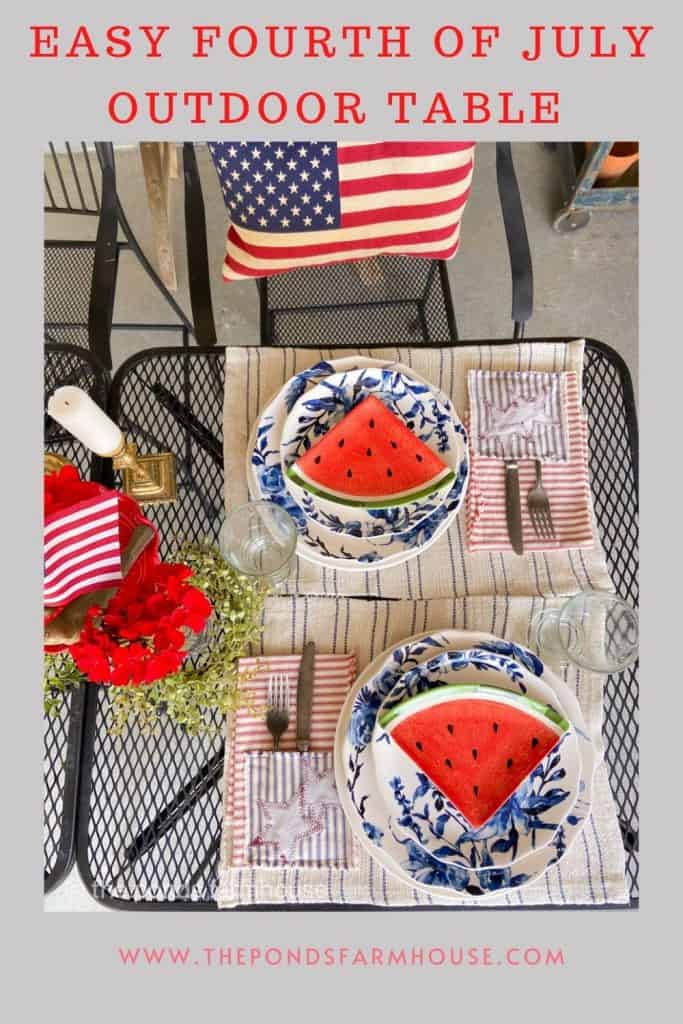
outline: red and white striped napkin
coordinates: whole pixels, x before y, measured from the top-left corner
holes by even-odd
[[[44,604],[50,608],[70,602],[80,595],[121,579],[121,547],[119,527],[119,495],[111,493],[89,499],[47,518],[44,525]]]
[[[226,799],[226,815],[232,822],[232,866],[242,866],[248,863],[246,851],[247,835],[246,777],[247,755],[249,751],[272,751],[272,739],[266,727],[264,715],[269,677],[274,673],[285,673],[290,679],[290,725],[280,741],[280,751],[293,751],[296,747],[296,700],[297,678],[300,661],[299,655],[240,658],[240,670],[253,676],[246,685],[252,698],[252,705],[260,710],[255,715],[246,708],[239,708],[233,715],[230,736],[230,769]],[[316,654],[311,721],[310,750],[314,752],[332,751],[338,717],[349,689],[356,676],[356,660],[354,655]]]
[[[525,552],[592,547],[595,543],[591,512],[591,497],[588,467],[588,448],[587,427],[581,407],[577,373],[563,372],[564,400],[568,445],[567,462],[542,461],[542,481],[549,498],[556,537],[552,540],[538,538],[532,526],[525,497],[535,483],[535,468],[533,459],[520,459],[518,463],[522,516],[523,543]],[[503,459],[481,456],[471,449],[470,479],[466,499],[466,519],[469,550],[511,551],[512,547],[507,530],[505,503],[505,465]]]

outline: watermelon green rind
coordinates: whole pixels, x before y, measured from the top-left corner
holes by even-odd
[[[407,717],[419,711],[447,701],[469,698],[497,701],[515,705],[553,728],[560,736],[570,728],[570,723],[550,706],[523,695],[485,684],[448,684],[416,695],[391,708],[380,713],[377,720],[380,726],[391,734],[392,729]]]
[[[376,499],[361,497],[355,499],[329,489],[324,489],[311,482],[308,477],[297,469],[296,464],[292,464],[286,471],[287,476],[296,484],[318,497],[351,507],[374,508],[378,509],[402,505],[419,500],[432,494],[447,485],[451,486],[455,479],[455,472],[447,467],[424,488],[412,489]]]

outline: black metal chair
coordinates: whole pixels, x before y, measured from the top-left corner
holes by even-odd
[[[456,344],[459,338],[445,261],[388,255],[376,259],[299,269],[258,280],[260,335],[262,345],[304,345],[336,348],[352,342],[359,346],[391,341],[394,345],[435,344]],[[496,143],[497,180],[512,274],[512,301],[513,337],[522,337],[533,306],[532,264],[520,195],[509,143]],[[194,271],[189,283],[197,340],[201,348],[215,344],[215,331],[211,333],[206,311],[211,309],[205,226],[198,201],[201,194],[193,143],[184,143],[188,264]]]
[[[44,328],[46,342],[71,344],[90,350],[104,368],[112,367],[111,330],[181,332],[183,345],[187,345],[194,332],[193,323],[162,281],[143,250],[129,222],[117,191],[114,149],[111,143],[95,143],[95,157],[83,142],[79,152],[65,142],[63,154],[50,142],[44,177],[45,196],[44,209],[47,222],[46,237],[50,231],[50,215],[78,215],[92,218],[95,237],[91,240],[46,239],[44,277]],[[134,255],[173,314],[174,323],[114,322],[113,315],[120,256],[124,250]],[[186,211],[191,220],[204,210],[201,192],[196,190],[196,163],[194,173],[186,177]],[[203,310],[202,337],[210,337],[213,326],[209,291]],[[190,274],[197,273],[193,264]]]

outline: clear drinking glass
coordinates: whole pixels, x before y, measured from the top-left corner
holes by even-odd
[[[571,662],[590,671],[607,674],[622,671],[636,660],[638,652],[638,619],[636,611],[619,597],[607,592],[589,591],[570,598],[562,608],[542,611],[532,620],[532,636],[540,653],[564,663]]]
[[[293,520],[285,510],[267,500],[258,500],[239,507],[227,516],[220,532],[219,543],[221,554],[237,571],[245,575],[259,578],[273,587],[280,586],[288,577],[293,563],[297,539],[297,530]]]

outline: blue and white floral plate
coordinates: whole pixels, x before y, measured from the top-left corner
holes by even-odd
[[[463,460],[468,456],[464,429],[449,400],[416,375],[385,367],[348,371],[323,378],[319,384],[299,398],[285,421],[280,446],[280,456],[287,488],[309,518],[335,531],[358,537],[381,538],[412,530],[443,503],[452,486],[451,480],[428,496],[412,503],[392,506],[389,498],[385,508],[352,508],[312,493],[285,475],[290,466],[363,398],[373,393],[428,447],[457,475]]]
[[[561,737],[558,743],[492,818],[478,829],[473,829],[459,810],[449,801],[380,725],[377,719],[373,736],[372,751],[376,780],[394,830],[417,840],[421,847],[438,859],[446,863],[476,868],[481,864],[507,867],[528,854],[549,844],[563,820],[571,811],[577,799],[581,770],[579,742],[573,727]],[[383,711],[420,692],[446,686],[483,684],[509,692],[514,699],[521,693],[520,682],[525,688],[524,696],[548,707],[561,716],[566,714],[553,689],[509,658],[479,649],[447,651],[418,665],[404,674],[378,710],[378,718]]]
[[[348,571],[367,571],[368,565],[375,565],[378,569],[392,567],[418,555],[439,538],[450,526],[462,505],[469,473],[469,462],[465,458],[445,500],[433,513],[411,530],[376,540],[341,533],[310,520],[286,488],[280,457],[280,440],[286,417],[302,394],[323,377],[354,368],[392,366],[401,372],[412,373],[399,364],[358,357],[318,363],[294,376],[267,405],[254,426],[248,446],[246,472],[251,498],[270,500],[286,509],[295,521],[299,534],[297,550],[299,556],[322,567]]]
[[[517,888],[535,881],[550,867],[559,862],[578,836],[590,811],[594,772],[597,761],[596,749],[588,736],[579,702],[563,681],[546,668],[541,659],[523,647],[484,633],[445,630],[415,636],[381,654],[365,669],[348,695],[338,722],[335,741],[335,775],[341,802],[353,832],[370,855],[390,873],[408,885],[442,898],[473,898],[478,901],[512,888]],[[444,651],[466,650],[470,648],[512,660],[550,687],[572,725],[579,744],[581,764],[576,801],[547,846],[530,852],[507,867],[498,866],[484,854],[476,868],[445,862],[426,850],[411,836],[399,833],[391,826],[375,775],[372,738],[380,705],[408,670]],[[520,679],[520,693],[526,684]]]

